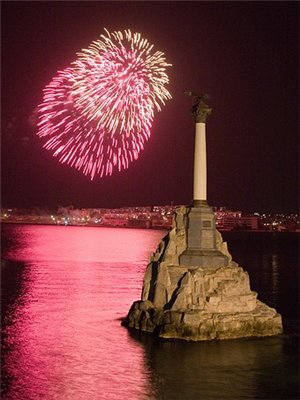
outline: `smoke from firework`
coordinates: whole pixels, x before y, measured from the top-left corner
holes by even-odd
[[[155,110],[160,111],[162,106],[171,96],[165,86],[169,81],[166,71],[168,65],[162,52],[153,51],[153,46],[138,33],[132,34],[130,30],[109,33],[106,29],[106,35],[101,35],[100,39],[92,42],[90,46],[77,54],[78,58],[66,69],[58,72],[49,85],[45,86],[43,101],[38,107],[38,136],[44,140],[44,147],[62,162],[74,167],[90,177],[111,175],[114,169],[120,171],[127,168],[132,161],[138,158],[140,152],[149,138]]]

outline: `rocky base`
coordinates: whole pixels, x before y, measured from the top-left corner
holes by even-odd
[[[216,229],[213,233],[216,248],[214,254],[210,257],[214,262],[205,261],[209,256],[204,256],[200,265],[187,265],[182,262],[182,255],[186,253],[187,248],[188,216],[189,209],[182,207],[176,211],[173,221],[173,228],[162,240],[157,249],[150,258],[144,277],[141,300],[134,302],[123,324],[131,328],[150,333],[162,338],[200,341],[216,339],[227,339],[256,336],[272,336],[282,333],[282,322],[281,317],[276,311],[257,299],[257,293],[251,290],[249,275],[243,268],[233,261],[226,244],[223,240],[221,235]],[[226,258],[226,263],[218,263],[215,256],[216,252],[222,255],[222,260]]]
[[[158,309],[154,308],[153,303],[149,301],[138,301],[134,302],[126,318],[122,323],[127,327],[154,334],[156,336],[167,339],[178,339],[192,341],[202,341],[224,339],[230,339],[246,337],[257,337],[279,335],[282,331],[282,323],[281,316],[272,308],[257,300],[256,308],[249,312],[238,312],[216,313],[198,310],[177,311]]]

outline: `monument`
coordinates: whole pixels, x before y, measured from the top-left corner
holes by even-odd
[[[186,92],[184,93],[194,98],[194,104],[192,108],[192,115],[194,116],[196,125],[195,136],[194,167],[193,202],[192,206],[187,208],[187,249],[179,256],[179,264],[193,268],[203,266],[219,267],[227,265],[228,261],[227,257],[216,248],[216,238],[215,217],[212,208],[207,205],[207,177],[206,154],[206,120],[213,110],[204,102],[209,97],[206,95],[198,95],[192,92]]]
[[[277,311],[258,300],[257,293],[251,290],[248,273],[233,260],[221,235],[217,230],[215,224],[215,217],[211,207],[207,203],[206,138],[206,120],[213,110],[206,103],[208,96],[190,92],[184,92],[193,98],[192,114],[195,120],[194,180],[192,205],[177,209],[173,218],[172,229],[162,240],[157,249],[150,258],[144,277],[141,299],[133,303],[123,323],[127,327],[150,333],[163,338],[199,341],[217,339],[225,339],[256,336],[270,336],[282,333],[282,320]]]

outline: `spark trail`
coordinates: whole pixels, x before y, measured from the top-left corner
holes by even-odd
[[[128,168],[130,163],[137,159],[150,136],[155,111],[160,111],[167,100],[171,99],[171,95],[165,86],[170,82],[166,70],[169,65],[162,52],[153,50],[154,46],[138,33],[133,33],[129,30],[112,32],[105,31],[107,35],[102,35],[87,48],[77,54],[77,59],[67,68],[59,72],[44,89],[43,101],[38,107],[38,135],[44,142],[43,147],[50,151],[59,161],[77,169],[93,179],[97,176],[101,177],[111,175],[115,169],[119,171]]]

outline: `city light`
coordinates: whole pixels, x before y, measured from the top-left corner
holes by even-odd
[[[161,206],[127,207],[116,209],[93,208],[77,209],[73,207],[68,207],[58,208],[57,213],[50,213],[39,211],[38,215],[29,210],[9,209],[2,209],[1,214],[1,221],[15,223],[42,224],[93,226],[110,226],[114,227],[167,229],[171,229],[174,211],[181,205],[167,205]],[[260,215],[256,213],[250,214],[244,214],[240,211],[236,211],[228,210],[224,207],[215,207],[214,212],[216,220],[216,226],[219,231],[235,231],[248,230],[255,231],[300,232],[300,222],[299,215],[295,214],[268,214],[264,213]]]

